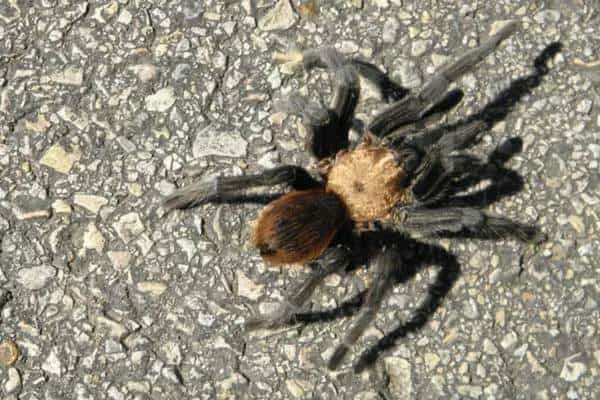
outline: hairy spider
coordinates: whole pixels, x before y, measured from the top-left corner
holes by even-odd
[[[307,70],[317,67],[329,69],[332,73],[335,93],[331,108],[326,108],[294,96],[285,102],[285,111],[300,116],[308,132],[307,148],[318,161],[319,178],[313,178],[304,168],[287,165],[246,176],[220,176],[199,182],[174,192],[164,202],[166,209],[185,208],[209,202],[227,202],[247,200],[247,189],[280,185],[290,185],[294,190],[269,203],[257,218],[252,240],[265,262],[272,264],[308,264],[313,268],[310,277],[299,285],[276,313],[247,321],[248,329],[271,328],[292,323],[319,283],[329,274],[347,269],[355,252],[351,245],[365,241],[369,232],[385,229],[403,233],[436,236],[443,233],[456,234],[463,232],[497,237],[512,236],[524,241],[538,240],[542,236],[535,227],[515,222],[468,207],[441,207],[440,203],[448,197],[454,183],[469,167],[459,152],[474,143],[493,124],[488,118],[475,119],[461,126],[450,129],[419,130],[419,124],[440,111],[438,106],[447,96],[450,85],[489,54],[518,27],[516,22],[510,22],[480,45],[439,69],[420,90],[402,97],[376,116],[365,129],[358,143],[349,143],[349,131],[359,96],[359,74],[370,80],[380,80],[373,65],[354,59],[347,59],[331,48],[318,49],[284,55],[281,59],[298,61]],[[380,242],[369,248],[367,261],[375,270],[375,279],[364,300],[364,311],[333,353],[328,365],[331,370],[337,368],[347,352],[373,320],[390,285],[393,272],[401,267],[401,249],[397,244]]]

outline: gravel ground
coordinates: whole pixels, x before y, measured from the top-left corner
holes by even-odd
[[[531,1],[446,1],[360,0],[297,2],[266,0],[128,0],[93,2],[61,0],[3,0],[0,4],[0,324],[0,398],[5,399],[470,399],[600,399],[599,293],[600,139],[600,4],[595,0]],[[522,191],[500,199],[482,198],[481,206],[515,219],[539,224],[548,235],[548,241],[535,249],[512,241],[434,240],[458,258],[461,274],[426,325],[399,338],[363,374],[353,374],[352,363],[415,313],[440,268],[422,268],[404,284],[394,286],[372,327],[354,348],[340,371],[329,373],[324,364],[354,319],[342,317],[305,326],[246,334],[241,327],[250,314],[272,310],[307,270],[268,267],[247,244],[249,223],[261,208],[257,205],[207,205],[193,211],[165,213],[160,198],[186,183],[214,173],[248,173],[282,163],[308,164],[299,122],[274,111],[275,100],[292,91],[326,100],[330,90],[326,73],[297,74],[271,61],[274,51],[333,44],[345,53],[372,61],[405,87],[413,90],[446,59],[476,45],[505,19],[521,19],[523,27],[475,71],[458,81],[465,98],[442,122],[455,122],[482,109],[508,88],[516,102],[473,151],[485,155],[508,138],[520,138],[523,149],[506,163],[507,176],[519,173],[525,182]],[[371,283],[367,267],[345,275],[331,275],[313,297],[313,310],[333,309]],[[365,84],[357,118],[366,122],[382,105],[381,94]],[[562,51],[549,56],[547,75],[535,75],[534,60],[554,42],[562,42]],[[9,358],[14,344],[19,353],[16,363]]]

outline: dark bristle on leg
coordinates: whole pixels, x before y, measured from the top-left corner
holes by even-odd
[[[512,237],[525,242],[542,243],[547,237],[535,226],[518,223],[502,217],[489,215],[479,210],[471,208],[441,208],[439,209],[408,209],[398,210],[394,216],[392,224],[386,224],[389,228],[408,232],[412,232],[427,236],[439,236],[446,233],[452,235],[458,234],[487,239],[492,238]]]
[[[351,346],[358,340],[374,319],[385,297],[393,282],[392,278],[394,271],[400,267],[401,260],[397,250],[386,246],[379,254],[374,261],[373,265],[375,270],[375,275],[373,283],[366,296],[362,312],[358,319],[344,337],[342,342],[335,350],[327,365],[329,369],[334,370],[338,368]]]
[[[327,68],[331,73],[334,86],[332,103],[329,109],[303,99],[299,95],[293,94],[287,99],[280,102],[280,108],[284,111],[301,117],[308,131],[306,147],[318,160],[335,155],[338,151],[348,147],[348,133],[351,126],[354,112],[358,102],[360,89],[357,71],[352,62],[348,60],[333,48],[326,47],[319,49],[312,49],[304,51],[300,56],[303,65],[306,70],[310,70],[314,68]]]
[[[352,259],[352,255],[346,247],[340,245],[329,249],[317,260],[312,263],[313,269],[309,277],[299,285],[291,291],[292,295],[288,298],[284,302],[274,314],[248,319],[245,324],[245,328],[249,331],[259,329],[271,329],[296,322],[296,314],[302,311],[302,308],[311,296],[315,289],[327,276],[333,273],[344,270],[350,263]]]
[[[164,199],[163,206],[168,209],[181,209],[193,207],[208,203],[221,203],[243,199],[245,190],[255,187],[264,186],[268,187],[283,184],[289,185],[296,189],[306,189],[320,185],[304,168],[288,165],[266,170],[257,174],[241,176],[219,176],[191,184],[172,193]]]
[[[510,22],[478,47],[468,51],[455,61],[444,66],[424,85],[418,93],[414,93],[395,103],[374,117],[368,127],[369,131],[377,136],[384,137],[402,126],[416,122],[423,118],[432,107],[441,100],[451,84],[473,68],[496,48],[502,41],[510,36],[517,28],[519,24],[515,22]]]

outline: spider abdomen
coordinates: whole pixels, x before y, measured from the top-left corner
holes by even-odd
[[[363,222],[387,219],[393,207],[399,204],[405,204],[411,202],[411,193],[401,183],[407,174],[398,163],[396,154],[388,148],[373,144],[368,140],[349,152],[340,152],[336,157],[335,162],[327,174],[327,184],[326,189],[337,194],[345,204],[350,218],[356,222]]]
[[[287,194],[267,205],[258,218],[254,232],[253,243],[259,250],[264,260],[273,264],[298,264],[313,260],[322,254],[332,241],[336,233],[348,218],[344,204],[336,194],[320,189],[296,191]]]

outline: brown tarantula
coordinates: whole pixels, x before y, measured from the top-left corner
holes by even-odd
[[[358,144],[349,144],[349,131],[359,96],[359,74],[373,78],[373,65],[361,61],[347,59],[331,48],[289,54],[288,60],[296,59],[308,70],[316,67],[329,69],[333,74],[335,93],[332,107],[327,109],[295,96],[286,102],[284,110],[301,116],[308,131],[307,148],[319,161],[320,179],[315,179],[303,168],[289,165],[267,170],[255,175],[219,177],[193,184],[171,194],[164,203],[167,208],[185,208],[209,202],[229,202],[245,200],[248,188],[287,185],[295,190],[269,203],[258,217],[252,240],[264,260],[271,264],[308,264],[313,267],[311,276],[297,288],[275,314],[248,321],[247,328],[271,328],[294,322],[317,285],[329,274],[343,270],[349,265],[354,249],[347,243],[361,243],[369,232],[384,229],[402,233],[435,236],[443,233],[458,234],[462,232],[491,234],[496,237],[509,235],[525,241],[536,240],[541,236],[536,228],[484,213],[478,209],[465,207],[437,207],[447,196],[454,182],[468,168],[455,153],[474,143],[492,124],[487,119],[476,119],[458,128],[418,132],[418,123],[435,114],[437,105],[446,97],[450,84],[467,72],[489,54],[518,27],[516,22],[510,22],[478,47],[467,52],[457,60],[442,67],[419,91],[404,96],[377,115],[365,129]],[[328,365],[333,370],[339,365],[347,352],[373,320],[390,284],[393,272],[400,266],[401,250],[395,243],[379,242],[369,248],[369,263],[376,269],[374,281],[364,300],[364,311],[333,353]]]

